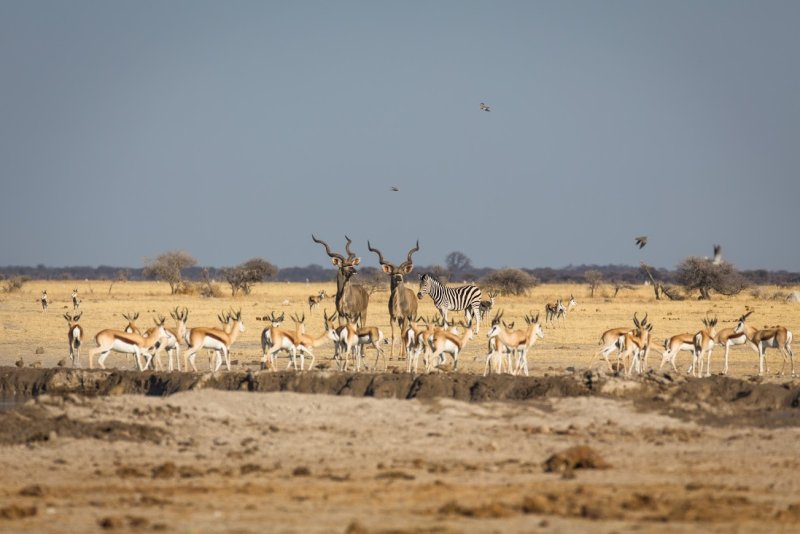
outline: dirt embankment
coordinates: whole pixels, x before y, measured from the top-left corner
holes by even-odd
[[[58,395],[73,394],[95,396],[130,394],[165,396],[180,392],[204,389],[261,392],[288,392],[342,396],[407,399],[424,399],[445,398],[464,401],[523,401],[548,398],[596,396],[629,400],[641,408],[699,420],[709,424],[734,422],[766,426],[800,426],[800,386],[799,382],[767,383],[757,379],[745,380],[718,376],[696,379],[662,373],[651,373],[640,378],[628,379],[585,371],[556,376],[532,377],[488,376],[448,373],[414,376],[403,373],[363,374],[330,372],[301,373],[287,372],[178,373],[59,369],[21,369],[6,367],[0,369],[0,399],[25,400],[45,393]]]

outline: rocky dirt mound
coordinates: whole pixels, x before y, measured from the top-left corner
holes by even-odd
[[[445,373],[415,376],[404,373],[344,373],[328,371],[301,373],[287,372],[175,373],[108,370],[41,369],[0,367],[0,399],[28,399],[45,393],[54,394],[104,395],[137,394],[164,396],[184,391],[207,389],[260,392],[288,392],[342,396],[407,399],[446,398],[465,401],[524,401],[556,397],[599,396],[631,400],[642,408],[700,420],[709,424],[726,424],[735,418],[737,422],[765,426],[800,426],[800,386],[799,382],[769,383],[757,378],[747,380],[716,376],[699,379],[666,373],[649,373],[642,377],[628,378],[588,371],[576,371],[565,375],[537,377],[484,376],[461,373]]]
[[[13,445],[52,441],[64,437],[98,439],[107,441],[160,442],[164,434],[163,430],[139,424],[127,423],[113,420],[96,422],[88,422],[72,419],[62,412],[53,415],[46,407],[40,404],[25,404],[14,410],[0,413],[0,445]]]

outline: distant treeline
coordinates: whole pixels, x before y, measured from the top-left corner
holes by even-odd
[[[0,267],[0,277],[7,278],[18,276],[44,280],[145,280],[143,269],[102,265],[97,267],[86,266],[52,267],[38,265],[34,266],[10,266]],[[603,281],[630,284],[639,284],[647,280],[647,276],[639,267],[623,265],[570,265],[558,268],[545,267],[520,269],[534,277],[538,283],[587,283],[586,272],[600,272]],[[336,270],[315,264],[302,267],[283,267],[272,280],[294,282],[330,282],[336,279]],[[758,285],[776,285],[783,286],[800,284],[800,272],[757,270],[739,271],[750,283]],[[432,272],[453,282],[478,280],[497,270],[492,268],[472,268],[457,272],[448,272],[442,265],[424,266],[416,265],[415,273]],[[198,281],[208,278],[220,281],[224,279],[220,268],[211,267],[190,267],[181,272],[184,279]],[[677,284],[676,270],[657,269],[652,272],[656,278],[666,284]],[[359,270],[360,277],[365,280],[386,277],[377,267],[365,267]]]

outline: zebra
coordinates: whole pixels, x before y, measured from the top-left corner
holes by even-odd
[[[429,295],[445,321],[447,320],[447,310],[464,310],[467,322],[473,321],[477,323],[476,334],[480,329],[480,315],[481,291],[476,285],[469,285],[452,288],[447,287],[430,273],[420,274],[420,284],[417,296],[421,300],[425,294]]]

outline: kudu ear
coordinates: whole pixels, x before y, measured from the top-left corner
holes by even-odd
[[[400,272],[403,274],[408,274],[412,272],[413,270],[413,263],[406,263],[401,266]]]
[[[381,266],[384,273],[388,274],[392,274],[392,269],[391,265],[387,264],[382,264]]]
[[[341,258],[333,257],[331,259],[332,264],[337,267],[340,267],[342,264]]]
[[[356,257],[352,260],[351,265],[353,266],[357,266],[359,265],[361,261],[360,257]]]

